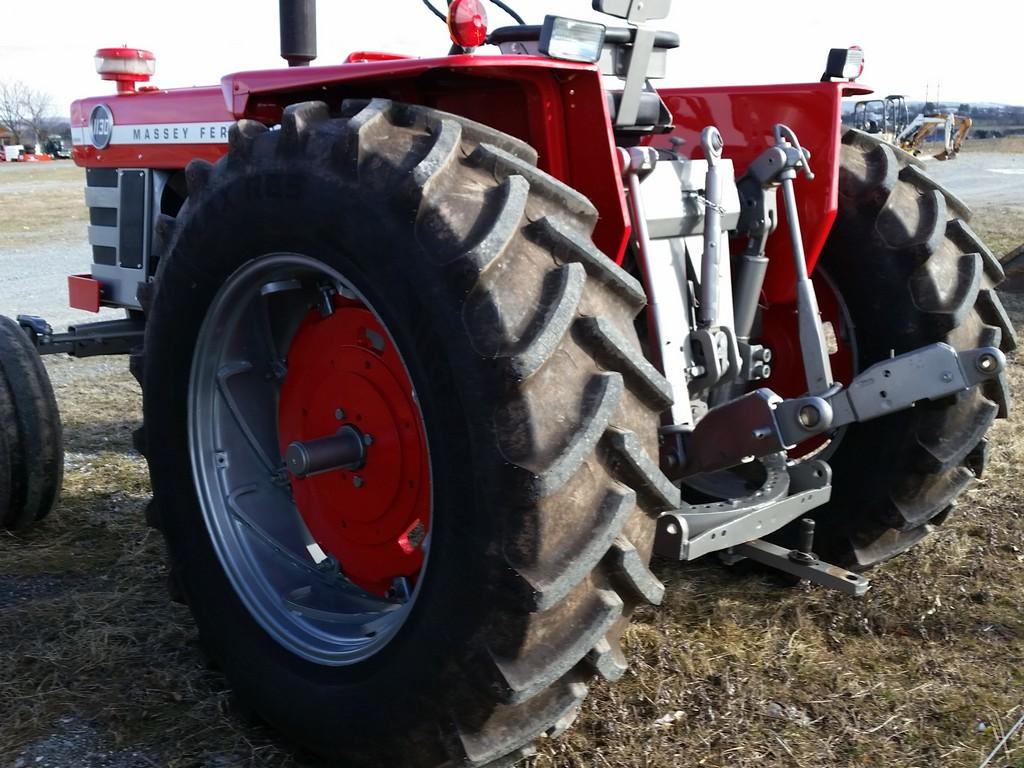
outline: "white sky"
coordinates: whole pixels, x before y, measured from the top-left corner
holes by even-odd
[[[808,81],[820,78],[828,48],[859,44],[866,50],[866,71],[860,81],[884,93],[902,93],[923,100],[927,82],[932,100],[940,82],[942,101],[1024,103],[1024,81],[1020,78],[1024,8],[1018,3],[977,0],[968,3],[944,1],[900,6],[891,0],[857,0],[841,3],[828,0],[721,0],[716,3],[675,0],[672,15],[658,26],[679,32],[683,45],[669,54],[669,83],[694,86]],[[158,59],[155,84],[166,87],[216,84],[222,75],[241,70],[284,66],[279,56],[277,0],[50,0],[31,9],[23,4],[15,11],[0,10],[0,79],[20,79],[53,95],[54,112],[66,114],[72,98],[113,92],[113,84],[98,81],[91,56],[97,47],[125,44],[152,50]],[[416,0],[318,0],[319,63],[337,63],[351,50],[383,50],[417,55],[442,55],[448,48],[446,28]],[[507,0],[530,23],[539,23],[546,12],[581,18],[597,17],[613,25],[617,20],[592,13],[589,0]],[[512,23],[497,7],[489,6],[491,28]]]

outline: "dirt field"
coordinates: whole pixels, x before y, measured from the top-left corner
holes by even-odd
[[[85,233],[89,218],[84,203],[85,173],[68,160],[48,163],[0,163],[0,294],[0,313],[13,317],[19,313],[44,313],[55,328],[62,329],[71,323],[96,319],[95,315],[67,308],[66,275],[87,271],[91,256]],[[104,310],[104,317],[111,319],[122,315],[113,311]]]
[[[654,568],[667,587],[665,606],[642,610],[625,638],[631,669],[615,687],[595,683],[575,728],[561,739],[542,745],[533,768],[607,768],[890,766],[906,767],[959,766],[975,768],[1024,711],[1024,486],[1018,478],[1024,455],[1024,428],[1019,420],[996,425],[989,471],[943,527],[912,553],[874,572],[872,590],[860,600],[813,588],[789,588],[763,572],[724,569],[713,560],[687,565],[658,561]],[[0,768],[132,768],[140,766],[313,766],[238,711],[221,677],[204,662],[188,612],[166,600],[162,544],[142,523],[149,485],[144,461],[130,449],[130,434],[140,418],[140,395],[122,360],[47,361],[65,418],[67,472],[61,506],[45,524],[23,536],[0,535]],[[58,242],[69,243],[68,271],[87,264],[80,173],[68,166],[15,171],[0,166],[0,310],[55,309],[64,299],[58,279],[28,307],[9,282]],[[994,204],[973,200],[976,228],[1002,252],[1024,241],[1024,195]],[[992,766],[1024,768],[1024,733],[1019,732]],[[1024,296],[1005,296],[1018,331],[1024,334]],[[1024,394],[1024,366],[1014,360],[1009,374],[1018,403]],[[1000,144],[986,155],[1002,164],[1014,149]],[[957,167],[946,162],[943,181],[956,189]],[[23,230],[11,207],[39,218]],[[966,162],[959,173],[981,172]]]

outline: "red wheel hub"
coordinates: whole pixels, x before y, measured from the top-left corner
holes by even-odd
[[[354,470],[337,469],[303,478],[290,475],[294,499],[302,518],[323,552],[335,556],[344,575],[368,591],[384,595],[399,576],[414,583],[424,563],[423,540],[430,530],[431,502],[429,460],[423,424],[409,373],[384,327],[362,303],[338,300],[334,313],[324,318],[317,310],[309,313],[297,331],[288,353],[288,372],[281,393],[277,415],[281,455],[292,441],[310,441],[336,434],[342,426],[351,425],[363,434],[366,447],[364,465]]]

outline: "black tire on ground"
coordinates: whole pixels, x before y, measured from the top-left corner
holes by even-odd
[[[144,399],[147,451],[157,508],[172,562],[206,648],[246,704],[289,737],[348,766],[507,766],[528,752],[536,737],[559,733],[570,724],[595,673],[614,681],[626,668],[618,643],[631,611],[640,601],[659,602],[664,588],[647,568],[657,513],[678,505],[679,495],[656,465],[658,413],[670,404],[670,388],[642,355],[632,322],[646,300],[639,284],[592,246],[590,235],[598,215],[587,199],[536,169],[533,149],[494,130],[445,113],[377,100],[343,104],[341,119],[331,119],[321,102],[289,107],[278,132],[244,120],[231,131],[229,155],[214,166],[195,161],[187,171],[190,195],[163,258],[147,329]],[[309,254],[353,278],[381,316],[405,359],[418,394],[430,443],[436,528],[428,571],[411,616],[393,640],[369,660],[345,667],[318,666],[286,652],[246,612],[219,563],[205,529],[190,466],[186,412],[192,356],[201,323],[219,285],[244,262],[275,251]]]
[[[10,398],[10,392],[0,376],[0,526],[8,517],[12,506],[13,498],[12,471],[12,458],[9,445],[11,438],[9,434],[16,431],[16,425],[13,416],[13,405]]]
[[[63,480],[63,449],[61,421],[51,384],[41,358],[26,334],[18,324],[8,318],[0,316],[0,430],[4,433],[9,465],[9,491],[2,499],[8,499],[7,505],[0,510],[0,526],[9,530],[21,530],[49,515],[56,504]]]
[[[841,150],[839,216],[820,259],[851,313],[860,369],[887,358],[934,342],[945,342],[957,349],[994,345],[1007,353],[1016,347],[1015,332],[994,289],[1004,276],[998,261],[965,222],[971,213],[963,203],[924,174],[919,163],[867,134],[852,130],[844,135]],[[983,471],[986,459],[985,435],[994,418],[1007,416],[1010,398],[1004,375],[997,380],[944,400],[921,404],[910,410],[848,428],[831,460],[834,484],[832,500],[814,515],[820,522],[814,548],[821,557],[857,569],[866,569],[913,547],[947,516],[959,494]]]

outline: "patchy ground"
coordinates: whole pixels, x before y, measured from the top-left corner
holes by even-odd
[[[1024,138],[973,140],[969,138],[959,156],[953,160],[944,162],[926,160],[928,173],[953,190],[975,211],[970,224],[976,229],[984,232],[989,246],[999,254],[1007,253],[1024,243],[1024,227],[1021,223],[1024,218]]]
[[[89,215],[84,203],[85,172],[68,160],[42,163],[0,163],[0,307],[0,313],[13,317],[20,313],[29,314],[45,313],[55,329],[62,330],[69,324],[97,319],[93,314],[72,309],[67,306],[66,275],[88,271],[92,258],[86,235]],[[103,319],[114,319],[123,315],[113,310],[103,310]]]
[[[1024,486],[1018,477],[1024,456],[1024,429],[1019,422],[1000,422],[993,432],[989,473],[939,531],[912,553],[873,573],[874,588],[860,601],[814,588],[788,588],[764,572],[724,569],[712,561],[688,565],[658,561],[655,569],[668,588],[665,606],[640,611],[625,640],[633,663],[625,678],[613,687],[595,683],[575,728],[561,739],[541,746],[533,768],[642,768],[780,766],[976,766],[1024,710]],[[134,768],[138,766],[311,766],[237,711],[221,677],[204,662],[188,612],[166,600],[162,544],[144,525],[142,512],[149,495],[145,463],[130,449],[130,434],[140,418],[140,396],[122,360],[48,361],[65,420],[67,473],[60,509],[40,527],[21,536],[0,536],[0,768]],[[7,214],[0,221],[0,313],[14,309],[5,287],[12,271],[57,238],[73,237],[64,217],[73,214],[78,248],[82,248],[81,178],[69,167],[14,177],[0,164],[0,200],[23,200],[41,184],[58,209],[49,231],[18,230]],[[976,228],[1002,252],[1024,241],[1024,199],[995,206],[973,201]],[[1024,767],[1024,734],[1018,733],[993,766]],[[1005,297],[1018,331],[1024,332],[1024,296]],[[1019,403],[1024,395],[1024,364],[1014,361],[1009,376]],[[47,289],[46,307],[60,303],[60,282]],[[32,210],[45,218],[47,206],[31,201]],[[14,194],[12,183],[28,185]]]

